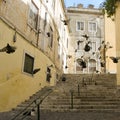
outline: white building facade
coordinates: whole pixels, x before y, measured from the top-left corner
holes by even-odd
[[[78,6],[76,7],[71,7],[67,8],[67,14],[70,20],[70,33],[71,43],[69,43],[73,46],[72,53],[74,60],[73,71],[70,72],[75,73],[87,73],[102,72],[101,60],[101,56],[102,56],[99,49],[101,45],[101,44],[104,40],[104,18],[101,10],[99,9],[94,8],[94,6],[93,5],[89,5],[88,8],[84,8],[82,4],[78,4]]]

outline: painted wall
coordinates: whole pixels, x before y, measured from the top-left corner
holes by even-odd
[[[67,15],[69,16],[70,20],[70,35],[71,39],[70,43],[72,47],[71,48],[73,49],[69,49],[72,54],[73,58],[69,60],[70,62],[70,73],[91,73],[93,72],[91,68],[92,65],[88,58],[93,59],[94,59],[96,63],[95,62],[95,66],[94,73],[96,70],[101,72],[100,59],[99,60],[100,52],[98,50],[99,46],[100,48],[101,43],[104,39],[104,18],[102,13],[101,10],[97,9],[84,8],[81,6],[73,7],[75,6],[67,8]],[[85,52],[84,47],[87,42],[84,37],[81,36],[87,34],[89,37],[89,41],[91,41],[92,42],[91,47],[92,48],[89,52]],[[77,63],[77,59],[80,59],[83,55],[83,59],[87,60],[86,61],[87,67],[83,69],[81,69],[81,66]],[[96,31],[90,31],[89,28],[89,22],[93,22],[96,23]],[[84,30],[78,30],[77,27],[77,21],[85,23],[84,24]],[[78,41],[83,41],[83,43],[80,43],[78,46]],[[93,53],[93,52],[95,52],[94,56]],[[72,60],[72,64],[71,62]]]
[[[110,18],[107,17],[107,15],[105,15],[105,42],[106,46],[108,41],[109,42],[109,46],[107,47],[112,46],[112,48],[110,48],[106,49],[106,54],[105,52],[106,56],[106,72],[109,73],[107,72],[112,73],[116,73],[117,71],[117,67],[115,63],[113,63],[113,61],[109,58],[112,56],[114,56],[115,58],[116,54],[116,37],[115,22],[117,20],[114,21]]]
[[[63,9],[63,4],[57,4],[56,2],[55,9],[51,8],[51,11],[49,11],[48,7],[51,7],[51,2],[46,3],[46,1],[42,1],[36,0],[38,7],[38,9],[40,9],[39,17],[40,17],[38,27],[41,29],[40,33],[38,38],[38,31],[33,29],[28,23],[28,19],[30,3],[31,0],[10,0],[12,1],[6,0],[6,2],[2,1],[0,1],[0,49],[4,48],[7,44],[8,43],[12,46],[16,46],[16,50],[14,53],[8,54],[5,52],[0,52],[0,89],[1,87],[0,96],[0,112],[3,111],[8,111],[15,107],[30,96],[45,86],[53,86],[56,84],[57,80],[59,80],[63,71],[63,67],[61,60],[66,60],[65,56],[63,59],[62,53],[59,60],[58,55],[58,37],[62,38],[61,39],[61,50],[65,50],[63,48],[64,39],[62,35],[58,33],[63,30],[64,30],[64,26],[61,26],[59,31],[58,26],[57,27],[55,21],[58,16],[54,14],[55,12],[58,8]],[[23,68],[24,62],[25,56],[24,58],[25,52],[34,58],[34,69],[39,68],[40,68],[40,71],[34,75],[33,76],[24,72],[23,73]],[[51,26],[53,30],[53,46],[51,49],[48,45],[49,39],[47,35],[46,34]],[[54,66],[50,68],[51,70],[51,74],[52,76],[50,82],[46,82],[47,67],[51,65],[51,64]],[[48,15],[46,28],[44,31],[43,29],[45,17],[45,13],[46,11]],[[16,42],[13,42],[13,38],[15,34],[16,32]],[[60,15],[61,13],[64,18],[64,12],[62,9]],[[65,33],[65,39],[67,39],[68,34]],[[66,56],[67,50],[63,52]],[[46,44],[42,44],[42,41],[46,42],[44,43]],[[59,20],[59,24],[61,22],[60,18]],[[59,3],[61,3],[61,0],[59,0]],[[65,32],[69,32],[66,29]],[[40,48],[42,47],[46,48],[44,49]]]
[[[0,48],[6,46],[6,43],[10,43],[10,45],[18,47],[14,53],[8,54],[4,52],[0,52],[0,76],[0,89],[1,87],[0,96],[0,111],[8,110],[14,107],[18,104],[26,99],[28,99],[28,97],[39,90],[43,87],[46,86],[50,86],[55,84],[55,68],[51,68],[52,74],[51,82],[50,83],[46,81],[46,74],[47,66],[53,64],[47,56],[43,54],[40,50],[35,47],[18,34],[17,35],[17,40],[14,44],[12,41],[14,33],[14,30],[8,27],[4,22],[0,20],[0,28],[2,28],[0,31],[0,42],[1,40]],[[34,66],[34,68],[40,68],[41,70],[33,76],[25,73],[23,72],[24,54],[25,53],[27,53],[34,57],[35,61]]]
[[[116,34],[116,53],[117,55],[115,56],[120,57],[120,3],[119,1],[118,6],[116,12],[115,20]],[[117,64],[117,84],[120,85],[120,59],[119,62]]]

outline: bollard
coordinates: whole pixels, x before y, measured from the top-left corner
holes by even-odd
[[[71,109],[73,109],[73,90],[69,91],[71,92]]]
[[[40,120],[40,104],[37,104],[37,120]]]

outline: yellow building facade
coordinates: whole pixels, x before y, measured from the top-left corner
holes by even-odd
[[[116,10],[115,19],[115,26],[116,30],[115,28],[116,32],[116,56],[119,57],[120,57],[120,2],[118,2],[117,5],[118,6]],[[117,84],[120,85],[120,59],[119,62],[117,64]]]
[[[58,22],[55,21],[61,16],[65,19],[66,17],[64,13],[64,5],[63,0],[55,1],[51,2],[44,0],[35,0],[37,1],[29,0],[13,0],[9,1],[9,0],[3,1],[5,0],[0,0],[0,89],[1,87],[0,96],[0,111],[6,111],[10,110],[15,107],[30,96],[42,88],[46,86],[54,86],[61,76],[64,70],[63,68],[66,63],[63,64],[62,61],[66,60],[67,52],[67,47],[64,51],[65,45],[64,47],[63,42],[67,41],[68,29],[59,18]],[[57,9],[61,10],[59,14],[54,14]],[[60,35],[62,30],[64,30],[64,37]],[[61,25],[60,29],[57,28]],[[61,54],[64,53],[64,56]]]
[[[107,17],[107,15],[105,15],[105,39],[106,43],[108,42],[111,47],[112,45],[112,48],[108,48],[106,52],[106,71],[110,73],[116,73],[117,75],[117,85],[120,85],[120,62],[118,59],[118,63],[114,63],[112,59],[110,58],[111,56],[114,57],[120,57],[120,32],[119,34],[120,28],[120,13],[119,15],[120,11],[120,2],[118,2],[117,5],[116,12],[113,18],[112,19]]]
[[[106,46],[105,51],[105,55],[106,59],[105,57],[106,61],[106,73],[116,73],[117,71],[117,67],[115,63],[113,63],[113,61],[109,58],[112,56],[116,56],[116,35],[114,34],[116,34],[115,30],[116,32],[115,27],[115,21],[114,21],[110,18],[107,17],[107,15],[105,15],[105,44]]]

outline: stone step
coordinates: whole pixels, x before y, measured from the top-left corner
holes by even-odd
[[[115,86],[116,84],[116,74],[99,74],[101,75],[96,74],[92,75],[94,74],[77,74],[79,75],[73,74],[64,74],[65,78],[66,76],[66,81],[64,82],[68,83],[72,83],[74,80],[74,83],[78,82],[82,82],[84,78],[85,83],[86,82],[90,82],[90,83],[94,82],[98,82],[98,83],[103,85],[104,84],[112,86]]]
[[[85,104],[90,105],[98,105],[96,104],[100,105],[102,104],[105,105],[120,105],[120,101],[101,101],[89,100],[85,101],[77,100],[73,100],[73,104],[80,104],[87,105]],[[71,104],[71,100],[67,100],[65,101],[61,100],[59,101],[52,101],[54,102],[50,101],[48,102],[50,103],[46,102],[42,103],[42,105],[49,105],[47,104],[52,105],[64,105],[69,104],[67,105]],[[23,107],[24,107],[24,106],[23,105]]]
[[[66,81],[60,81],[57,87],[56,88],[56,93],[53,92],[52,94],[48,96],[44,102],[42,103],[41,108],[43,110],[47,109],[45,110],[62,111],[67,111],[71,110],[71,95],[73,95],[73,108],[72,110],[78,111],[85,110],[85,111],[89,110],[94,111],[98,110],[119,111],[120,109],[120,99],[116,98],[115,94],[116,92],[116,82],[115,75],[109,75],[103,74],[102,76],[96,75],[66,75]],[[83,83],[83,79],[84,77],[84,81]],[[82,85],[85,84],[85,86]],[[79,84],[79,89],[78,87]],[[111,79],[108,79],[109,78]]]
[[[74,105],[72,109],[70,105],[68,108],[62,107],[64,108],[54,108],[56,107],[52,108],[41,108],[42,111],[59,111],[57,112],[68,111],[66,112],[71,111],[77,111],[81,112],[86,111],[94,111],[95,112],[96,111],[97,112],[99,111],[104,112],[106,111],[111,112],[109,111],[114,112],[119,112],[120,111],[120,107],[119,109],[115,107],[114,108],[112,107],[113,108],[109,107],[110,108],[102,107],[90,107],[92,106],[86,107],[79,107],[75,108]]]
[[[92,112],[103,113],[112,113],[110,114],[115,113],[119,113],[120,111],[119,109],[101,109],[103,108],[99,109],[90,109],[92,108],[88,109],[78,109],[72,108],[68,109],[64,108],[66,109],[52,109],[46,108],[44,109],[44,108],[40,110],[44,112],[44,113],[51,112],[67,112],[68,114],[68,112],[72,113],[73,112],[78,112],[76,113],[80,112],[78,113],[82,112],[80,113],[87,112],[91,112],[94,113]],[[101,120],[102,120],[102,119],[101,118]],[[117,120],[117,119],[116,118],[116,120]]]
[[[74,108],[80,107],[87,108],[85,107],[90,107],[93,108],[91,107],[95,108],[93,107],[97,108],[101,108],[99,107],[104,108],[120,108],[120,105],[114,104],[73,104]],[[65,105],[61,104],[56,104],[58,105],[54,104],[50,104],[45,107],[47,107],[51,108],[49,107],[53,108],[51,107],[58,108],[69,108],[70,105],[71,107],[71,104],[63,104]],[[41,109],[43,107],[44,108],[43,104],[42,106],[41,104]]]

